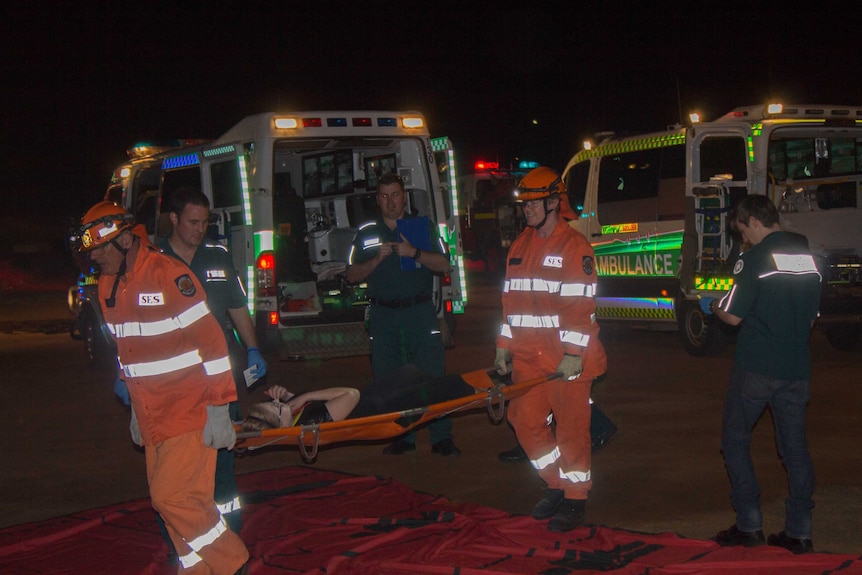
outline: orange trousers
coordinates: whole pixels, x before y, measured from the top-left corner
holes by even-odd
[[[229,529],[219,513],[213,498],[217,451],[202,444],[202,431],[195,431],[168,439],[158,445],[146,447],[146,466],[152,506],[163,518],[180,560],[180,572],[191,575],[232,575],[247,561],[249,556],[246,546],[238,536]]]
[[[549,488],[563,490],[567,499],[588,499],[591,483],[590,395],[592,379],[579,379],[569,381],[553,380],[537,385],[521,397],[511,400],[508,409],[508,419],[515,431],[518,441],[525,451],[533,466]],[[548,416],[552,412],[555,424],[554,429],[548,424]]]

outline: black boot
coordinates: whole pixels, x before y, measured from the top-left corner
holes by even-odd
[[[553,489],[547,488],[544,497],[536,504],[532,510],[531,515],[534,519],[541,520],[547,519],[553,516],[565,498],[564,491],[560,489]]]
[[[564,499],[550,520],[547,527],[549,531],[558,532],[564,532],[569,531],[584,523],[585,517],[585,500]]]

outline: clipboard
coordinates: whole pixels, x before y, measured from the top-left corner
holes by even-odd
[[[430,251],[431,243],[429,219],[426,215],[421,217],[405,218],[397,220],[397,230],[399,234],[399,241],[401,234],[416,248],[426,251]],[[411,271],[422,267],[418,262],[410,257],[401,257],[400,262],[402,271]]]

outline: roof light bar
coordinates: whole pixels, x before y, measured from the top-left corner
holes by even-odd
[[[295,129],[299,127],[299,123],[297,119],[292,117],[282,117],[280,118],[274,118],[274,124],[276,129]]]
[[[402,120],[402,124],[404,128],[418,129],[424,127],[424,122],[423,118],[419,117],[404,117]]]

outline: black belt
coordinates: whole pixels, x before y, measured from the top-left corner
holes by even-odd
[[[427,294],[417,296],[414,298],[410,298],[399,300],[383,300],[376,298],[371,298],[371,303],[377,305],[394,309],[411,307],[416,304],[422,303],[430,300],[432,296]]]

